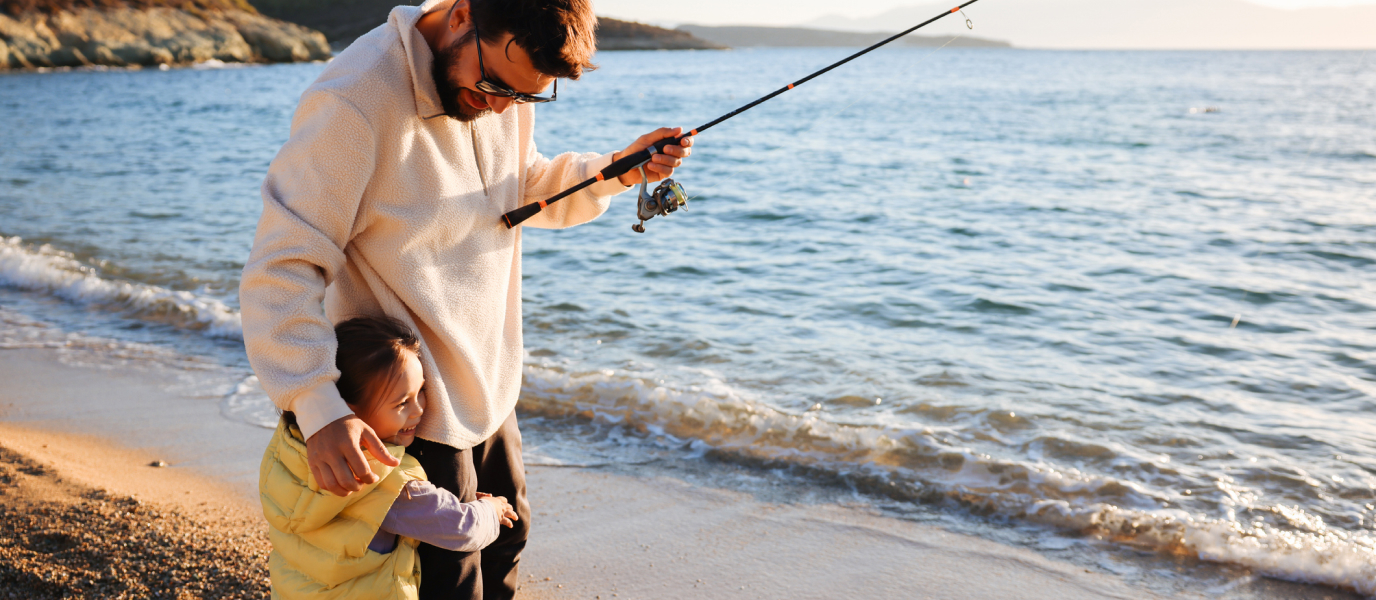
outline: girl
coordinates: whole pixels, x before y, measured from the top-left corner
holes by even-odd
[[[400,320],[365,317],[342,322],[335,329],[338,342],[336,365],[341,373],[337,386],[343,398],[401,462],[398,467],[387,467],[369,456],[369,466],[380,480],[344,498],[320,489],[309,469],[305,442],[292,414],[285,411],[265,454],[260,471],[260,494],[273,548],[269,562],[273,598],[416,598],[421,570],[415,551],[420,541],[460,553],[476,551],[496,540],[500,525],[510,527],[517,516],[505,498],[480,493],[475,502],[463,503],[453,494],[429,483],[419,463],[404,450],[415,438],[415,429],[424,410],[423,375],[419,357],[419,341]]]

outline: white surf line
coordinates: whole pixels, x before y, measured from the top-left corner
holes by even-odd
[[[81,263],[70,253],[57,250],[46,244],[37,247],[25,246],[20,237],[0,238],[0,284],[24,290],[48,294],[74,303],[110,306],[130,311],[133,316],[170,324],[176,327],[200,332],[210,337],[236,340],[242,338],[242,327],[240,314],[219,300],[200,296],[191,292],[171,290],[159,286],[101,278],[96,268]]]
[[[821,419],[809,413],[794,415],[745,397],[720,380],[682,390],[607,369],[578,375],[527,363],[522,394],[525,409],[547,416],[579,417],[613,427],[626,427],[677,446],[690,443],[696,448],[717,450],[766,465],[787,465],[834,474],[873,475],[899,486],[914,484],[957,503],[988,507],[1001,516],[1064,530],[1094,534],[1124,546],[1184,550],[1208,562],[1241,565],[1273,577],[1353,589],[1366,595],[1376,594],[1376,539],[1369,532],[1331,529],[1318,516],[1303,509],[1260,503],[1274,500],[1240,497],[1225,505],[1232,513],[1275,514],[1285,523],[1266,525],[1178,509],[1151,510],[1140,507],[1160,500],[1160,491],[1129,479],[1083,472],[1068,466],[1043,462],[1034,457],[998,459],[970,448],[939,441],[946,434],[932,429],[846,424]],[[933,457],[960,454],[961,467],[949,472],[897,465],[874,468],[874,459],[903,448]],[[1129,491],[1103,495],[1103,488],[1121,488]],[[1006,483],[1000,479],[1012,471],[1020,474]]]

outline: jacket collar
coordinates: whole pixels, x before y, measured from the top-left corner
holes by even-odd
[[[428,0],[419,6],[396,6],[389,15],[389,25],[397,29],[410,68],[417,113],[421,119],[431,119],[445,114],[432,74],[433,54],[426,41],[416,26],[421,17],[447,0]]]

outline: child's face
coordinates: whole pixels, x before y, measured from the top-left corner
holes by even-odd
[[[407,447],[415,438],[415,431],[424,409],[423,373],[420,361],[414,353],[402,350],[403,360],[400,375],[395,379],[375,397],[369,399],[367,408],[359,413],[359,418],[373,430],[383,442]]]

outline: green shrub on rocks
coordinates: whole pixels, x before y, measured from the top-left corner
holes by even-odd
[[[287,62],[328,59],[331,54],[324,36],[310,29],[263,16],[242,0],[65,0],[0,0],[0,68],[72,67],[94,65],[123,66],[197,63],[214,59],[226,62]]]

